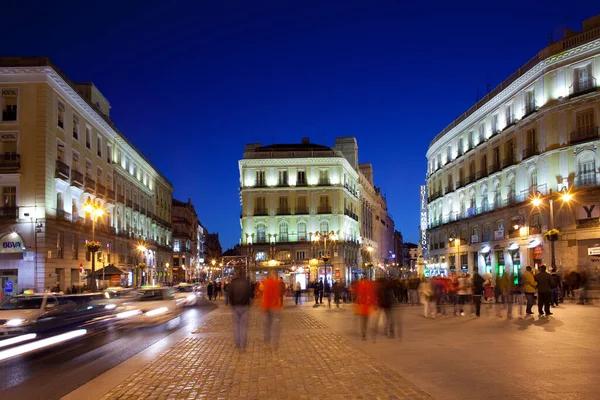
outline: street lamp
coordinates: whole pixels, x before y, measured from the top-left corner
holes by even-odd
[[[104,214],[104,210],[101,205],[97,203],[93,203],[89,197],[86,202],[83,206],[84,211],[89,214],[92,221],[92,242],[85,244],[89,252],[90,250],[92,260],[91,287],[92,291],[96,291],[96,283],[94,274],[95,270],[95,253],[100,249],[101,245],[95,242],[95,227],[96,219]]]
[[[323,256],[321,257],[324,263],[324,274],[325,280],[327,283],[327,262],[330,258],[327,254],[327,244],[328,238],[331,243],[331,248],[333,252],[337,239],[337,236],[333,230],[328,234],[320,234],[317,232],[312,238],[313,242],[318,243],[322,237],[323,241]],[[332,265],[332,281],[333,279],[333,263]]]
[[[138,277],[138,270],[141,269],[143,274],[144,266],[143,268],[141,265],[146,266],[145,261],[144,259],[144,262],[136,264],[135,269],[136,270],[135,277],[136,282],[133,283],[136,287],[138,282],[142,281],[141,283],[142,285],[146,282],[145,281],[144,279],[140,279]],[[136,261],[137,260],[139,255],[143,254],[147,251],[147,247],[143,244],[139,244],[135,247],[138,253],[136,257]]]
[[[213,272],[212,271],[214,271],[216,263],[216,261],[214,258],[211,262],[212,266],[211,270],[211,278],[212,280],[212,276]]]
[[[550,218],[550,230],[555,229],[554,225],[553,192],[551,188],[548,195]],[[564,188],[560,193],[559,198],[563,203],[563,204],[568,203],[573,199],[573,195]],[[535,196],[532,198],[531,203],[533,206],[539,209],[543,202],[543,198],[541,192],[536,192]],[[551,265],[553,269],[556,267],[555,256],[555,240],[550,239],[551,247]]]
[[[373,267],[373,255],[374,248],[372,245],[368,245],[367,248],[366,248],[369,254],[369,272],[368,276],[371,281],[373,277],[370,275],[372,275]]]
[[[170,278],[172,281],[172,274],[170,274],[170,269],[169,271],[170,264],[171,263],[167,262],[165,264],[167,276],[167,282],[169,282]]]
[[[455,268],[458,264],[460,271],[462,268],[462,263],[460,259],[460,238],[456,238],[453,236],[452,235],[449,239],[449,241],[450,243],[455,242],[456,244],[456,249],[455,264]]]

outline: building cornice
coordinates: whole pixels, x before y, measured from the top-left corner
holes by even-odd
[[[279,158],[257,159],[243,159],[239,160],[239,165],[240,169],[244,167],[249,168],[271,167],[284,166],[298,166],[300,167],[305,166],[316,167],[320,166],[325,167],[336,165],[343,166],[346,171],[352,175],[357,181],[359,177],[357,171],[353,169],[346,159],[342,157],[316,157],[314,158]]]
[[[428,160],[430,155],[447,145],[449,140],[483,118],[494,109],[503,104],[511,97],[541,76],[549,69],[560,63],[575,61],[575,58],[588,56],[600,49],[600,38],[579,46],[548,57],[541,61],[514,80],[504,88],[477,108],[478,103],[472,107],[459,118],[463,118],[460,122],[454,121],[445,129],[433,139],[429,146],[427,153]],[[506,81],[491,92],[492,93],[502,87]],[[511,75],[507,80],[513,79]]]

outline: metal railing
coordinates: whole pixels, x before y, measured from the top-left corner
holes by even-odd
[[[522,160],[524,160],[540,153],[539,152],[537,149],[537,146],[533,146],[535,147],[528,147],[523,150],[522,155]]]
[[[254,211],[254,216],[267,216],[268,214],[268,209],[264,208],[255,208]]]
[[[20,169],[20,154],[13,152],[4,152],[0,157],[0,171],[5,172],[10,171],[14,171]]]
[[[482,170],[478,171],[476,177],[477,175],[477,180],[484,178],[488,176],[488,171],[484,169],[485,170]]]
[[[277,209],[277,215],[289,215],[291,214],[290,209],[290,207],[280,207],[278,208]]]
[[[331,206],[318,206],[318,211],[317,209],[318,214],[328,214],[332,212]]]
[[[84,184],[84,178],[83,173],[82,173],[77,170],[73,169],[71,172],[71,185],[76,187],[83,188]]]
[[[575,178],[575,187],[579,188],[582,187],[591,187],[598,186],[599,183],[596,172],[588,172],[590,173],[585,173],[576,175]]]
[[[297,206],[295,209],[295,214],[299,215],[300,214],[309,214],[309,210],[308,207],[304,206],[305,207]]]
[[[357,221],[358,221],[358,215],[350,210],[349,209],[345,209],[344,211],[344,215],[348,216],[353,219]]]
[[[65,163],[59,160],[56,160],[56,177],[62,178],[65,179],[69,179],[70,177],[70,166]]]
[[[106,187],[103,185],[99,183],[97,183],[96,186],[96,195],[100,198],[105,198],[106,194]]]
[[[72,214],[62,209],[57,209],[57,218],[70,222],[72,221]]]
[[[87,176],[86,176],[85,180],[84,187],[85,192],[92,193],[96,192],[95,191],[96,183],[91,177]]]
[[[318,186],[329,186],[330,184],[330,183],[329,179],[319,179],[318,184]]]
[[[593,140],[599,139],[598,126],[589,126],[585,127],[579,128],[575,131],[571,133],[571,143],[578,143]]]
[[[523,117],[521,118],[525,118],[530,115],[536,112],[537,110],[536,100],[534,99],[533,99],[530,101],[525,103],[525,105],[523,108]]]
[[[126,200],[126,207],[132,208],[133,206],[133,201],[131,199],[127,199],[129,200]]]
[[[491,174],[492,174],[501,170],[501,165],[499,161],[492,163],[488,168],[488,173]]]
[[[577,80],[570,86],[569,91],[569,97],[574,97],[595,91],[597,87],[596,84],[596,80],[593,76],[589,76],[588,78]]]
[[[107,189],[107,196],[106,196],[108,200],[110,200],[114,201],[115,199],[115,192],[113,190],[109,189]]]
[[[502,168],[506,168],[515,164],[515,159],[513,155],[512,154],[504,159],[503,158],[502,164]]]
[[[516,124],[516,119],[514,113],[510,113],[506,115],[506,125],[504,129],[507,129],[512,126]]]
[[[120,204],[124,204],[125,203],[125,199],[123,194],[117,194],[117,202],[122,203]]]

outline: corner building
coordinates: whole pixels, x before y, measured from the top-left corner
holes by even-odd
[[[251,279],[259,280],[271,269],[277,270],[291,285],[299,281],[304,289],[309,282],[319,279],[338,280],[348,283],[364,273],[362,255],[364,243],[361,233],[362,188],[358,163],[358,146],[354,137],[337,138],[333,148],[310,143],[305,137],[300,144],[277,144],[266,146],[259,144],[246,145],[243,159],[239,161],[240,177],[240,192],[242,211],[240,219],[242,248],[252,259]],[[328,240],[326,245],[322,238],[330,234],[335,240]],[[323,255],[329,257],[326,266],[322,259]]]
[[[12,294],[25,289],[43,290],[58,284],[64,289],[84,282],[83,278],[91,269],[90,253],[86,252],[85,243],[92,239],[92,220],[82,206],[89,200],[102,207],[105,213],[95,223],[95,240],[102,244],[102,250],[97,253],[96,269],[112,263],[126,273],[118,284],[132,284],[136,273],[138,283],[168,281],[167,263],[171,262],[171,209],[172,185],[117,129],[109,117],[110,103],[92,83],[73,83],[46,58],[28,57],[0,58],[0,106],[2,110],[0,125],[0,184],[3,202],[0,214],[0,271],[3,291],[5,281],[12,280]],[[149,267],[144,270],[136,270],[136,265],[143,262]]]
[[[583,33],[567,31],[564,39],[545,48],[435,137],[427,152],[428,213],[429,257],[426,267],[428,273],[445,272],[449,269],[472,271],[476,265],[481,273],[501,274],[505,271],[516,273],[524,266],[551,265],[551,245],[542,237],[552,226],[550,207],[553,199],[554,227],[562,233],[555,243],[556,266],[564,271],[581,267],[596,272],[599,259],[590,255],[600,251],[600,199],[599,150],[600,94],[596,77],[600,75],[600,15],[583,22]],[[560,194],[567,192],[573,195],[573,201],[562,202]],[[533,206],[532,198],[540,198],[540,206]]]

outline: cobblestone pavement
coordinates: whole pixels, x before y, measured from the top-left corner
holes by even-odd
[[[102,399],[431,399],[428,395],[383,363],[370,356],[302,310],[283,310],[282,336],[278,351],[263,344],[260,332],[262,326],[261,315],[255,309],[251,315],[248,346],[245,353],[241,353],[233,346],[231,312],[227,309],[219,309],[197,331],[196,335],[183,339],[107,394]]]

